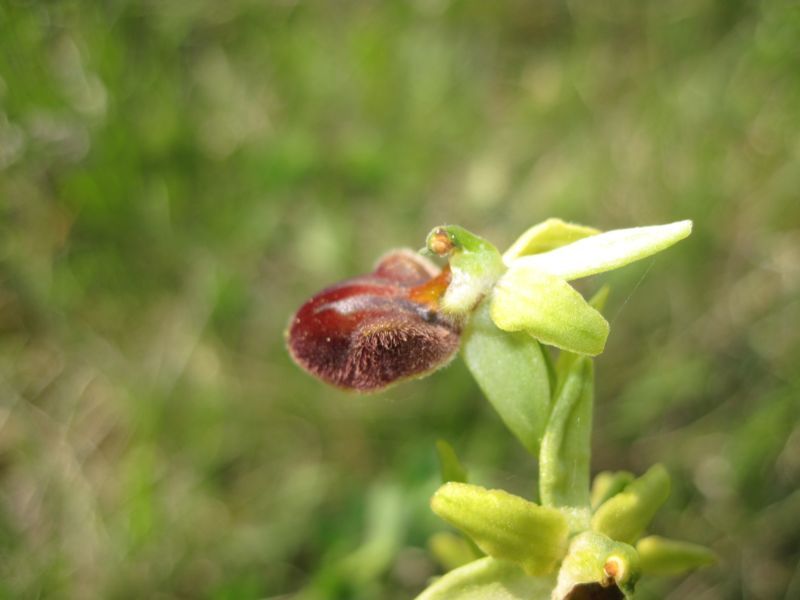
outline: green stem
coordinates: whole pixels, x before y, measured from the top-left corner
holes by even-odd
[[[566,372],[563,382],[557,391],[556,398],[545,432],[540,453],[540,495],[542,503],[546,506],[570,508],[586,513],[582,517],[588,518],[590,503],[589,487],[590,449],[593,401],[593,363],[588,357],[576,357]]]

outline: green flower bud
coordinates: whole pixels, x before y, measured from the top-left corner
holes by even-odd
[[[677,575],[692,569],[711,565],[717,562],[716,556],[710,549],[696,544],[668,539],[657,536],[650,536],[640,540],[637,544],[637,550],[640,554],[642,570],[644,573],[658,575]]]
[[[591,506],[594,511],[601,505],[612,497],[619,493],[635,479],[632,473],[625,471],[612,472],[608,471],[604,471],[597,474],[593,481],[591,492]]]
[[[432,510],[439,516],[471,537],[480,549],[495,558],[509,560],[517,563],[530,575],[539,575],[552,571],[563,556],[567,545],[568,527],[566,519],[558,510],[541,506],[501,490],[490,490],[474,485],[451,482],[440,487],[433,497],[431,503]]]
[[[612,497],[599,507],[592,518],[591,525],[593,530],[602,533],[615,540],[632,543],[641,536],[659,508],[668,499],[670,488],[670,477],[662,465],[654,465],[641,477],[632,482],[620,493]]]
[[[601,534],[589,531],[578,535],[573,539],[560,569],[556,588],[551,597],[555,600],[568,600],[591,599],[613,600],[631,597],[640,575],[639,560],[636,550],[627,544],[616,542]]]

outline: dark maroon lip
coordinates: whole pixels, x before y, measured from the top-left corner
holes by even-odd
[[[421,376],[449,362],[458,350],[461,325],[438,312],[438,300],[449,282],[449,272],[443,272],[410,251],[403,250],[390,253],[383,257],[371,274],[347,280],[326,288],[306,302],[291,319],[286,336],[290,354],[298,365],[313,375],[337,387],[364,392],[378,391],[404,379]]]

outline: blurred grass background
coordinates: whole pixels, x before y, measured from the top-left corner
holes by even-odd
[[[678,579],[652,579],[642,585],[642,598],[800,598],[800,6],[791,0],[696,0],[593,2],[443,0],[294,2],[289,0],[54,2],[1,0],[0,13],[0,598],[412,598],[438,570],[424,549],[430,534],[447,529],[429,513],[427,502],[438,481],[433,444],[438,436],[451,440],[478,482],[532,495],[535,464],[503,428],[459,362],[426,380],[403,385],[377,397],[354,397],[326,388],[290,364],[281,335],[289,316],[309,295],[335,280],[364,272],[389,247],[422,245],[428,229],[444,221],[463,224],[505,247],[530,224],[554,215],[607,229],[693,218],[695,235],[660,257],[604,277],[613,287],[610,342],[599,362],[594,468],[641,470],[662,460],[674,476],[673,494],[652,530],[713,546],[722,565]]]

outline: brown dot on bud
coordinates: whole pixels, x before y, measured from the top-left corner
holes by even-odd
[[[450,234],[442,228],[439,228],[431,234],[428,240],[428,249],[432,252],[439,256],[445,256],[453,250],[455,246]]]
[[[620,569],[619,562],[615,559],[611,558],[605,563],[604,568],[604,574],[611,579],[616,579],[619,573]]]
[[[305,303],[292,318],[286,335],[289,352],[297,364],[313,375],[335,386],[365,392],[379,391],[400,380],[421,376],[446,364],[455,354],[459,346],[460,324],[438,312],[438,301],[446,289],[450,277],[449,268],[441,271],[433,264],[410,251],[398,250],[384,256],[371,274],[346,280],[324,290]]]

